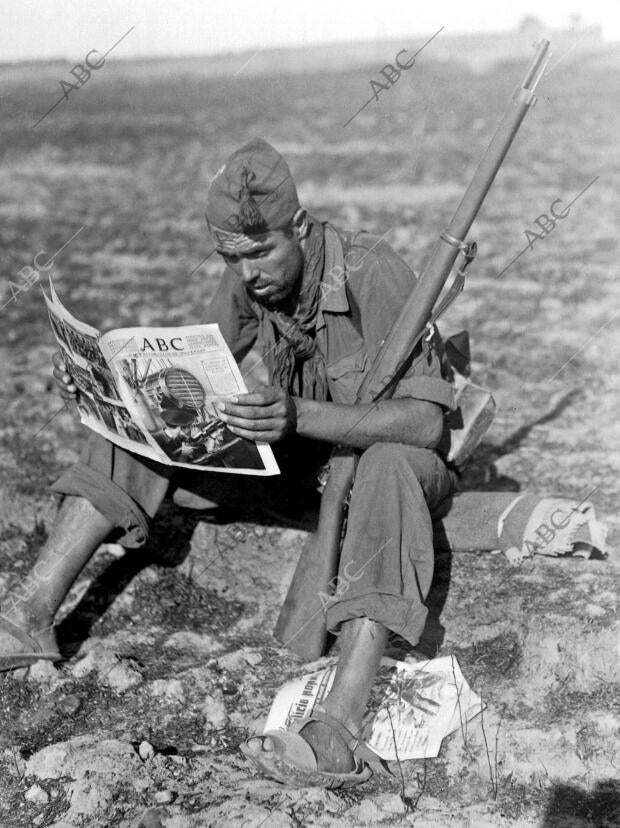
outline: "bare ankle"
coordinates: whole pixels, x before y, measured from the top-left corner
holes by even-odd
[[[357,737],[362,728],[363,711],[360,716],[357,711],[352,711],[350,700],[345,705],[332,702],[327,698],[322,705],[324,711],[342,723],[353,735]]]

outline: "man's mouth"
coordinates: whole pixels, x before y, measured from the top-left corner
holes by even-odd
[[[252,291],[255,295],[260,296],[264,296],[268,294],[272,290],[272,286],[269,284],[261,286],[253,286]]]

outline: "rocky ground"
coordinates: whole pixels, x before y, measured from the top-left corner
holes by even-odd
[[[322,825],[519,826],[616,825],[618,818],[618,717],[619,711],[618,627],[614,622],[618,561],[536,558],[514,569],[501,555],[440,556],[435,591],[449,580],[448,598],[441,617],[445,630],[441,654],[455,654],[470,684],[483,696],[487,709],[445,741],[438,759],[395,764],[393,779],[376,778],[352,793],[286,789],[254,774],[236,749],[242,738],[260,729],[279,684],[309,669],[276,644],[270,633],[305,533],[252,522],[215,524],[170,505],[163,511],[147,551],[126,552],[116,545],[103,546],[75,586],[65,606],[58,633],[67,661],[57,667],[44,663],[0,678],[1,826],[131,826]],[[53,516],[51,501],[36,511],[30,496],[22,495],[23,509],[5,527],[1,540],[14,578],[25,571]],[[12,476],[13,483],[28,485],[24,467]]]
[[[8,828],[102,826],[189,828],[193,826],[404,825],[481,828],[615,826],[620,824],[618,777],[620,685],[617,615],[618,560],[533,559],[514,569],[501,554],[440,556],[433,600],[441,610],[440,654],[455,654],[471,686],[485,698],[486,711],[445,741],[438,759],[403,763],[390,780],[376,778],[349,794],[287,789],[254,775],[236,749],[241,740],[261,727],[278,686],[307,669],[270,636],[304,533],[239,517],[234,523],[215,524],[169,506],[162,515],[148,549],[137,552],[104,545],[82,574],[62,610],[58,631],[66,661],[0,677],[0,826]],[[39,249],[56,250],[82,225],[85,229],[54,267],[58,289],[74,313],[106,330],[116,325],[198,322],[218,269],[213,257],[196,269],[209,250],[202,219],[205,183],[232,146],[250,134],[263,135],[286,153],[311,209],[339,223],[383,234],[408,261],[419,264],[451,211],[523,67],[473,77],[460,66],[421,67],[410,85],[402,84],[343,131],[347,102],[364,100],[368,77],[357,72],[288,79],[142,79],[139,91],[114,68],[33,131],[30,124],[51,105],[49,83],[12,79],[4,104],[0,211],[4,271],[13,277]],[[620,72],[613,62],[566,71],[568,60],[550,75],[540,102],[527,121],[475,229],[482,248],[467,289],[446,321],[446,331],[468,326],[473,334],[475,377],[497,395],[499,414],[464,483],[474,488],[553,492],[580,500],[590,494],[600,518],[608,522],[612,549],[620,542],[617,364],[620,357],[617,216],[620,158],[609,102],[618,98]],[[0,593],[24,577],[51,525],[57,508],[46,487],[76,456],[85,435],[51,390],[49,360],[53,347],[37,287],[4,307],[0,359]],[[498,280],[497,276],[526,244],[525,229],[559,197],[567,203],[596,178],[568,216]]]

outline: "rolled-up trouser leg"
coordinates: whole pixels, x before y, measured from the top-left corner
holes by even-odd
[[[452,491],[452,478],[442,460],[432,451],[399,444],[379,443],[370,447],[360,459],[352,492],[346,533],[341,556],[336,594],[328,605],[326,614],[327,628],[333,631],[344,621],[353,618],[366,617],[381,623],[415,645],[424,627],[427,612],[424,602],[431,584],[434,562],[432,513]]]
[[[112,443],[96,433],[92,433],[84,447],[80,461],[63,473],[51,488],[56,493],[79,496],[88,500],[122,532],[117,542],[129,548],[143,546],[148,536],[150,519],[155,516],[167,492],[172,468],[127,451]]]

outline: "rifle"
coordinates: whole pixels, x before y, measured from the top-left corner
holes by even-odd
[[[434,322],[463,288],[466,267],[476,254],[475,243],[464,241],[525,116],[536,100],[534,92],[550,57],[548,40],[542,40],[522,82],[518,87],[448,227],[440,233],[426,265],[396,322],[383,342],[358,392],[356,404],[366,404],[391,397],[400,378],[409,366],[415,347],[432,329]],[[331,457],[329,476],[322,497],[317,529],[305,544],[274,631],[275,638],[308,661],[322,656],[327,637],[322,596],[331,592],[337,574],[346,503],[354,477],[356,458],[355,450],[337,445]],[[459,255],[462,262],[450,287],[434,311],[435,306]]]

